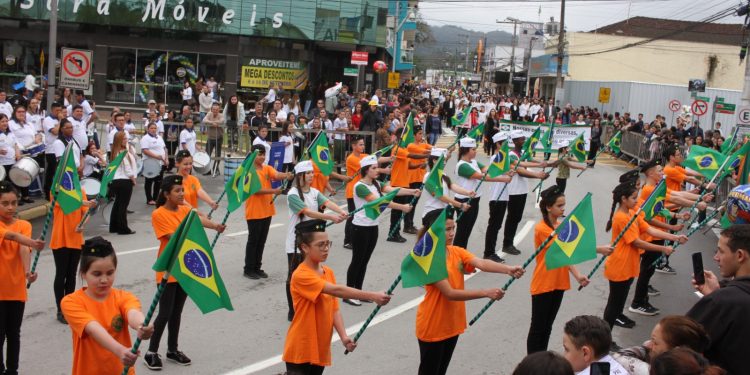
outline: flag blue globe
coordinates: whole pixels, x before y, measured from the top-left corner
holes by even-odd
[[[726,216],[730,223],[735,224],[750,224],[750,185],[741,185],[736,187],[731,191],[727,200],[727,214]]]
[[[188,270],[194,275],[200,278],[210,278],[212,275],[212,269],[209,257],[204,251],[196,249],[191,249],[184,253],[184,263]]]

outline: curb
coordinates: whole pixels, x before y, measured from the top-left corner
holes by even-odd
[[[44,204],[38,205],[25,210],[19,211],[17,214],[18,219],[20,219],[29,221],[37,218],[46,216],[50,206],[50,203],[46,203]]]

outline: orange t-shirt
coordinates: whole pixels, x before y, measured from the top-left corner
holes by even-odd
[[[0,301],[26,301],[27,297],[26,278],[22,260],[20,254],[20,245],[18,242],[9,240],[4,238],[7,231],[15,232],[30,237],[31,235],[31,225],[28,221],[22,220],[15,220],[14,224],[8,225],[0,222],[0,278],[2,287],[0,287]]]
[[[200,180],[196,177],[192,175],[183,176],[183,182],[182,184],[184,188],[184,200],[192,207],[198,209],[198,193],[202,187]]]
[[[288,330],[282,359],[286,362],[299,364],[308,363],[320,366],[329,366],[331,362],[331,341],[333,329],[334,314],[339,310],[339,303],[336,297],[322,293],[326,283],[336,284],[335,275],[331,269],[323,265],[323,274],[321,275],[303,262],[293,273],[290,284],[290,288],[295,314]]]
[[[409,169],[410,177],[410,183],[422,183],[426,172],[426,163],[427,159],[411,159],[410,157],[409,162],[416,164],[421,163],[425,163],[425,168]],[[419,144],[413,143],[408,145],[407,150],[409,153],[416,154],[424,154],[424,152],[432,149],[432,146],[428,143],[424,142]]]
[[[641,192],[637,202],[638,206],[642,206],[654,190],[656,186],[654,185],[644,184],[641,189]],[[650,242],[657,239],[647,233],[642,233],[640,238],[645,241]],[[658,221],[666,223],[666,219],[661,216],[653,216],[652,220]],[[671,193],[669,187],[666,194],[665,205],[667,200],[669,200]],[[641,212],[641,217],[645,218],[645,212]],[[662,228],[654,227],[655,229],[664,231]]]
[[[346,162],[346,174],[348,177],[355,176],[346,186],[345,193],[345,197],[348,199],[353,199],[353,193],[355,184],[361,179],[360,169],[361,169],[360,161],[369,154],[362,153],[358,156],[356,156],[352,153],[347,157]]]
[[[463,333],[467,327],[465,301],[449,301],[435,285],[425,285],[425,296],[418,308],[416,318],[416,335],[419,340],[427,342],[437,342]],[[462,247],[448,245],[446,249],[446,262],[448,274],[448,281],[453,289],[464,289],[464,272],[471,273],[475,271],[474,267],[470,265],[470,261],[476,256]]]
[[[410,176],[408,168],[408,155],[409,153],[405,147],[399,147],[395,153],[395,157],[392,165],[391,174],[391,185],[395,187],[404,187],[408,188],[410,184]]]
[[[75,230],[89,207],[83,205],[77,210],[65,215],[59,204],[56,201],[53,213],[53,217],[52,230],[50,242],[50,249],[54,250],[62,248],[81,249],[84,241],[82,232],[76,232]],[[86,196],[85,190],[81,187],[82,197]]]
[[[313,165],[313,169],[314,175],[310,186],[323,193],[325,193],[325,189],[329,181],[329,177],[324,175],[320,170],[314,162]],[[293,182],[289,182],[290,184]]]
[[[128,311],[135,309],[140,311],[141,305],[138,299],[131,293],[123,290],[112,288],[106,299],[102,301],[97,301],[85,294],[85,287],[64,297],[61,303],[61,309],[72,331],[73,345],[73,365],[71,375],[82,375],[121,374],[124,366],[117,356],[97,343],[94,339],[85,332],[86,325],[93,321],[98,322],[117,342],[126,347],[132,347],[127,317]],[[132,375],[136,374],[132,366],[127,374]]]
[[[160,241],[157,257],[158,258],[167,244],[171,236],[176,230],[182,221],[190,212],[191,208],[185,205],[178,206],[176,211],[169,210],[163,206],[156,209],[152,212],[152,224],[156,238]],[[163,276],[163,272],[156,272],[156,280],[157,284],[160,282]],[[168,282],[176,282],[175,278],[170,275]]]
[[[681,166],[665,166],[663,169],[664,174],[666,177],[666,184],[668,189],[675,191],[682,191],[682,186],[687,176],[686,170]]]
[[[536,257],[536,265],[533,274],[530,287],[531,296],[558,290],[566,290],[570,289],[569,267],[565,266],[548,271],[545,260],[546,253],[553,241],[550,242]],[[534,237],[535,247],[538,247],[547,239],[554,229],[549,227],[544,221],[540,221],[535,227]],[[556,227],[560,223],[554,223]]]
[[[245,206],[245,216],[246,220],[259,219],[267,218],[275,215],[275,207],[273,203],[273,194],[256,194],[251,195],[246,201]],[[258,167],[256,163],[256,171],[257,175],[260,180],[262,189],[271,189],[271,179],[275,179],[277,173],[271,166],[265,165]]]
[[[621,239],[610,256],[606,259],[604,274],[608,280],[617,282],[626,280],[637,277],[639,273],[640,256],[641,250],[633,245],[634,240],[639,239],[640,235],[648,229],[649,225],[643,220],[643,216],[639,215],[635,222],[630,226]],[[631,210],[627,215],[618,209],[613,216],[611,232],[613,241],[624,228],[627,223],[635,212]]]

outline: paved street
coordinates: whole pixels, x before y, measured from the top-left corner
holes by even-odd
[[[277,374],[285,371],[281,359],[287,327],[284,287],[287,266],[283,248],[287,229],[288,213],[285,199],[279,199],[264,257],[264,269],[271,277],[260,282],[242,277],[242,269],[247,229],[241,209],[230,216],[226,233],[220,239],[215,250],[219,268],[236,311],[217,311],[204,316],[189,300],[183,314],[179,348],[192,358],[193,364],[188,369],[165,361],[163,374]],[[529,324],[530,306],[529,285],[533,262],[527,270],[527,276],[512,285],[504,299],[495,304],[487,314],[460,337],[449,371],[453,374],[508,374],[525,354],[525,342]],[[361,339],[357,350],[346,357],[336,335],[333,345],[333,366],[326,370],[326,374],[415,374],[420,358],[414,331],[415,308],[423,291],[419,288],[405,289],[399,287],[390,305],[386,306]],[[31,288],[22,329],[21,371],[27,374],[67,374],[71,367],[71,342],[69,328],[56,322],[52,283],[54,266],[51,254],[46,250],[39,263],[39,279]],[[85,236],[101,235],[112,241],[118,253],[119,263],[115,286],[135,293],[147,310],[155,290],[154,275],[150,268],[156,257],[157,242],[150,221],[151,207],[146,205],[141,178],[129,206],[137,213],[129,215],[130,225],[138,234],[127,236],[111,235],[98,214],[88,225]],[[716,267],[711,259],[716,239],[713,232],[704,237],[700,231],[672,259],[678,274],[673,276],[656,274],[651,282],[663,295],[652,298],[652,304],[663,310],[660,316],[648,318],[629,314],[638,324],[633,330],[614,328],[615,339],[622,346],[637,344],[648,338],[652,328],[661,315],[684,313],[697,299],[690,286],[691,270],[689,252],[703,251],[706,268],[715,271]],[[577,180],[573,177],[568,185],[568,212],[589,190],[593,193],[599,243],[606,243],[611,236],[603,231],[611,205],[611,190],[625,167],[600,163]],[[562,351],[561,330],[567,320],[579,314],[602,314],[609,290],[600,270],[589,287],[580,292],[573,290],[567,292],[553,330],[549,349]],[[404,244],[386,242],[388,218],[382,218],[379,242],[369,266],[365,284],[366,289],[385,290],[398,273],[401,261],[414,241],[414,235],[405,235],[410,241]],[[510,264],[521,264],[533,250],[533,226],[541,217],[530,195],[517,237],[517,245],[524,253],[506,258]],[[334,226],[329,230],[334,246],[326,264],[334,270],[339,283],[344,283],[351,251],[342,248],[344,224]],[[482,198],[480,214],[469,242],[471,252],[481,255],[488,215],[486,198]],[[370,304],[354,307],[341,303],[345,323],[352,335],[374,306]],[[468,277],[467,288],[500,287],[508,276],[479,273]],[[223,180],[200,176],[206,190],[217,197],[223,188]],[[467,302],[468,320],[486,303],[487,299]],[[43,222],[42,218],[34,220],[34,234],[38,237]],[[593,261],[578,266],[586,274],[594,265]],[[139,360],[137,371],[141,374],[150,373]],[[446,169],[453,176],[455,157]],[[213,217],[220,220],[225,214],[221,208]],[[166,336],[161,343],[161,355],[166,351]],[[421,201],[416,213],[421,216]],[[210,239],[215,233],[208,230]]]

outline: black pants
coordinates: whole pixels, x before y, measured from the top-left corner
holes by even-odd
[[[109,193],[114,197],[114,201],[110,219],[109,229],[110,233],[126,233],[130,231],[127,220],[127,210],[132,194],[134,184],[128,179],[115,179],[110,183]]]
[[[57,309],[60,313],[60,302],[65,296],[75,291],[76,281],[76,273],[81,253],[81,249],[63,248],[59,248],[52,251],[54,259],[56,271],[54,279],[53,287]]]
[[[445,375],[453,354],[459,336],[457,335],[441,341],[433,342],[426,342],[418,339],[420,353],[420,363],[418,371],[418,375]]]
[[[347,273],[347,286],[358,289],[362,289],[366,271],[369,261],[377,243],[378,235],[378,226],[363,226],[353,225],[352,252],[352,258]]]
[[[165,166],[166,170],[172,170],[175,166],[175,159],[174,157],[177,151],[179,145],[179,141],[167,141],[165,140],[166,151],[168,158],[168,164],[169,165]]]
[[[45,154],[45,164],[44,187],[44,198],[49,200],[50,196],[50,191],[57,165],[57,159],[54,153],[49,154]]]
[[[389,237],[395,237],[400,235],[401,225],[400,223],[403,212],[392,208],[390,218]],[[412,197],[406,196],[397,196],[393,198],[393,202],[401,204],[408,204],[411,198]]]
[[[290,284],[292,275],[302,261],[301,253],[293,254],[295,253],[287,253],[288,269],[288,273],[286,283],[286,293],[288,305],[288,311],[292,313],[294,312],[292,295],[291,297]]]
[[[410,203],[412,198],[414,199],[413,204],[414,209],[405,215],[404,220],[404,228],[414,228],[414,219],[415,209],[419,200],[419,197],[410,197]],[[410,183],[410,189],[421,189],[423,184],[419,182]]]
[[[598,152],[598,151],[601,146],[599,142],[591,142],[590,145],[590,149],[588,157],[589,160],[592,160],[590,165],[592,166],[595,165],[595,157]]]
[[[267,218],[247,220],[248,236],[246,247],[245,262],[244,273],[249,274],[260,270],[262,265],[262,259],[263,253],[271,223],[272,217]]]
[[[286,375],[318,375],[322,374],[324,370],[323,366],[314,365],[310,363],[298,364],[286,362]]]
[[[344,244],[351,244],[352,235],[353,227],[353,215],[348,217],[345,225]],[[353,212],[356,208],[353,198],[347,198],[347,206],[348,212]]]
[[[616,318],[621,315],[624,309],[631,284],[633,283],[633,278],[623,281],[609,281],[610,292],[604,312],[604,319],[609,325],[611,330],[614,325]]]
[[[167,284],[159,302],[159,309],[158,314],[154,322],[154,332],[149,343],[149,351],[154,353],[158,352],[161,336],[168,325],[168,352],[173,352],[178,350],[178,341],[181,319],[181,315],[187,296],[185,292],[177,282]]]
[[[531,322],[527,339],[527,354],[543,351],[547,350],[550,337],[554,321],[561,305],[564,294],[564,290],[556,290],[532,296]]]
[[[501,201],[495,200],[489,202],[489,210],[490,214],[485,237],[485,243],[484,256],[487,257],[496,253],[496,248],[498,232],[502,227],[503,221],[508,204],[508,201]]]
[[[0,301],[0,373],[7,375],[17,375],[18,373],[20,350],[20,332],[25,305],[24,301]],[[3,346],[7,340],[7,357],[3,358]]]
[[[661,252],[645,251],[640,257],[640,269],[636,284],[633,300],[633,305],[638,305],[649,302],[648,287],[651,278],[655,272],[655,267],[651,266],[662,254]],[[659,245],[664,245],[664,240],[655,240],[650,242]]]
[[[154,201],[158,199],[163,177],[163,168],[156,177],[150,178],[145,178],[144,188],[147,202]]]
[[[523,212],[526,204],[527,194],[520,194],[516,195],[509,195],[506,223],[505,225],[503,243],[503,248],[508,247],[514,244],[514,239],[520,222],[523,216]]]
[[[227,120],[226,122],[227,130],[226,130],[228,137],[228,147],[230,150],[235,149],[239,147],[239,139],[238,124],[237,120]]]
[[[467,248],[469,238],[477,218],[479,210],[480,198],[476,197],[477,198],[470,198],[456,199],[458,202],[470,204],[471,208],[467,211],[462,213],[457,213],[462,216],[457,221],[457,225],[456,232],[453,244],[458,247]]]
[[[207,139],[206,144],[206,152],[210,157],[215,151],[215,159],[213,165],[211,169],[214,174],[217,174],[220,163],[221,156],[222,154],[221,150],[223,142],[223,137],[219,136],[218,138],[214,139]]]
[[[556,178],[556,184],[561,191],[563,193],[564,193],[567,185],[567,179],[565,178]]]

